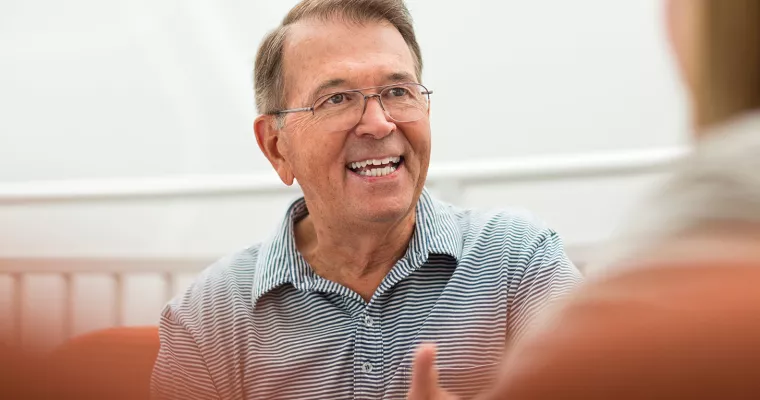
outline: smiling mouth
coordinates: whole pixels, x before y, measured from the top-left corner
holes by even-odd
[[[396,157],[388,157],[381,159],[370,159],[362,161],[353,162],[346,165],[346,168],[359,175],[369,177],[380,177],[389,175],[396,171],[403,162],[403,157],[398,156]]]

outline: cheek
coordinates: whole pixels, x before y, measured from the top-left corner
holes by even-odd
[[[431,147],[431,137],[430,126],[428,122],[421,123],[417,126],[409,127],[406,132],[406,136],[416,157],[417,157],[423,166],[429,162]]]
[[[342,136],[338,135],[332,135],[316,132],[307,128],[300,133],[297,137],[293,137],[293,146],[290,146],[291,150],[290,162],[297,177],[299,176],[310,181],[327,180],[339,170],[342,172],[342,165],[337,162],[341,157],[343,146]]]

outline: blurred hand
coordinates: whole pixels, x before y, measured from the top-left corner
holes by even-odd
[[[412,370],[412,379],[409,391],[407,396],[407,400],[458,400],[457,397],[447,392],[440,387],[438,383],[438,372],[435,366],[436,349],[434,344],[422,344],[417,350],[414,358]]]

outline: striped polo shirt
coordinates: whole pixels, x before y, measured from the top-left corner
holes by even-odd
[[[416,225],[406,253],[388,273],[369,302],[350,289],[316,275],[295,247],[294,224],[308,213],[303,197],[292,204],[278,230],[267,240],[223,259],[206,269],[182,296],[174,299],[163,309],[159,328],[161,345],[151,382],[155,398],[186,399],[404,399],[409,388],[414,350],[422,342],[435,342],[438,348],[437,364],[441,386],[465,399],[483,386],[500,361],[506,341],[523,331],[537,312],[580,282],[580,274],[565,254],[559,235],[527,214],[503,211],[485,212],[463,209],[436,200],[424,189],[416,208]]]

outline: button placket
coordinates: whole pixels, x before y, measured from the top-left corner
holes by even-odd
[[[355,392],[356,398],[378,398],[382,396],[383,389],[382,382],[383,364],[382,339],[379,327],[379,320],[373,314],[371,304],[364,309],[362,314],[358,315],[356,321],[355,361],[356,375],[356,383]]]
[[[370,307],[367,307],[360,319],[360,325],[357,330],[362,340],[362,344],[366,346],[367,350],[361,366],[361,370],[364,374],[369,375],[376,369],[373,364],[383,362],[380,360],[376,359],[378,352],[378,348],[374,347],[382,343],[378,340],[377,333],[374,328],[374,320],[370,314]]]

